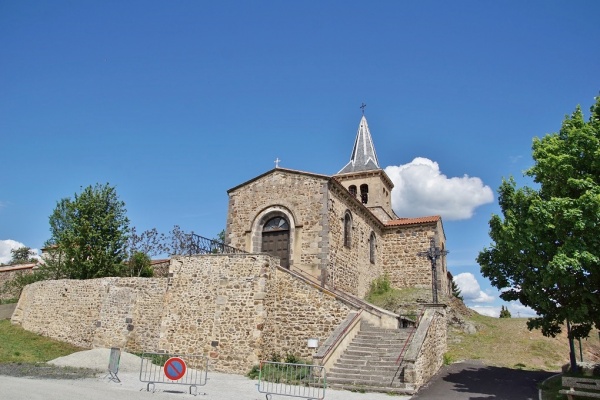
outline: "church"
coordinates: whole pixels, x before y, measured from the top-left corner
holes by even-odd
[[[349,162],[332,176],[276,167],[229,190],[228,213],[224,239],[230,247],[170,257],[165,275],[150,278],[112,277],[83,280],[51,280],[37,282],[24,287],[11,321],[27,330],[83,347],[118,347],[129,351],[201,356],[213,371],[244,374],[264,361],[285,355],[306,359],[327,373],[327,385],[344,389],[412,393],[434,375],[442,364],[447,341],[446,302],[452,278],[446,267],[444,230],[440,216],[404,218],[395,214],[391,202],[393,183],[380,165],[365,116],[360,121]],[[415,312],[382,309],[364,300],[372,281],[387,275],[392,287],[418,293],[409,305]]]
[[[440,215],[406,218],[396,215],[391,204],[392,181],[380,166],[367,120],[363,114],[359,124],[349,162],[332,176],[277,167],[228,190],[229,202],[225,238],[228,245],[252,253],[266,253],[279,257],[282,267],[310,277],[323,287],[337,289],[361,298],[366,295],[374,279],[387,274],[394,288],[432,288],[433,301],[437,300],[437,294],[450,295],[452,278],[447,269],[445,255],[445,235]],[[433,271],[431,261],[422,255],[430,246],[433,242],[442,256]]]

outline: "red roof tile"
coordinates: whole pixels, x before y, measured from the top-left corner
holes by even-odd
[[[396,226],[409,225],[429,223],[434,223],[440,221],[441,217],[439,216],[425,216],[427,217],[405,218],[400,218],[393,220],[388,221],[385,225],[388,226]]]

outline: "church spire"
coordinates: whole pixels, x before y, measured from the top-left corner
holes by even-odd
[[[337,173],[340,174],[380,169],[372,138],[369,129],[366,118],[363,113],[359,126],[350,161],[345,167]]]

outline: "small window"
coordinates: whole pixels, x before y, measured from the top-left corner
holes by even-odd
[[[369,244],[370,254],[370,262],[373,264],[375,264],[376,254],[375,255],[376,247],[376,237],[374,233],[372,232],[370,236]]]
[[[285,230],[289,230],[289,225],[285,218],[280,217],[276,217],[271,219],[265,224],[263,228],[263,232],[276,231]]]
[[[351,194],[355,197],[356,197],[357,193],[357,187],[354,185],[350,185],[348,189]]]
[[[368,202],[368,185],[366,184],[364,184],[360,186],[361,200],[363,204],[367,204]]]
[[[351,236],[352,224],[352,220],[351,216],[349,212],[346,212],[344,219],[344,246],[345,246],[349,248],[351,247]]]

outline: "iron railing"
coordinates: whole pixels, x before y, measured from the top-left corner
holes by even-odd
[[[189,255],[222,254],[243,254],[247,252],[227,245],[221,242],[203,237],[192,232],[191,234],[187,234],[185,240],[182,240],[179,251],[175,250],[174,252],[180,255]]]

